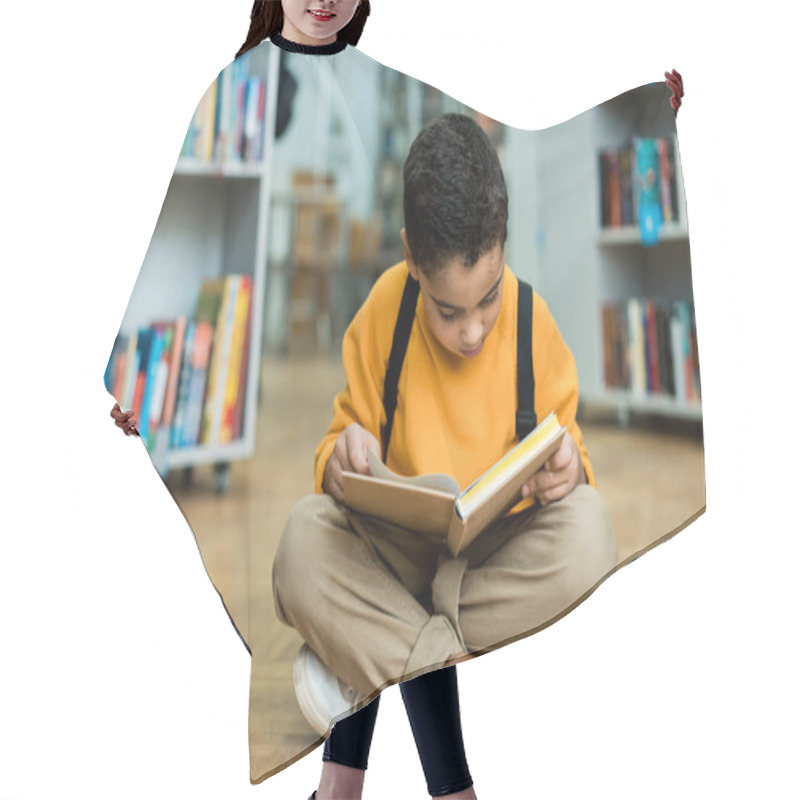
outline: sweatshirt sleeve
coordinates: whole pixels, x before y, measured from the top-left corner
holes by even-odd
[[[588,483],[596,488],[595,477],[581,431],[576,420],[578,401],[578,381],[577,370],[572,353],[564,340],[546,303],[541,297],[535,295],[533,318],[533,335],[534,347],[533,354],[535,385],[535,401],[537,418],[541,421],[554,410],[562,425],[566,427],[578,446]]]
[[[355,422],[371,433],[380,441],[382,426],[386,423],[383,402],[383,383],[402,291],[402,277],[394,267],[382,275],[347,329],[343,340],[342,357],[347,386],[334,398],[332,421],[325,436],[316,449],[314,466],[315,476],[315,491],[321,494],[323,473],[338,437],[348,425]]]

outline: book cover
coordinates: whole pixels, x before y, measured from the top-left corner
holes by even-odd
[[[173,421],[177,396],[178,382],[181,374],[183,347],[186,334],[186,316],[180,316],[174,324],[172,345],[170,355],[168,379],[165,394],[163,412],[161,418],[161,424],[171,428]]]
[[[115,381],[112,390],[112,395],[119,400],[123,396],[125,383],[127,360],[127,351],[123,351],[119,353],[115,370]]]
[[[608,227],[610,223],[609,200],[608,188],[609,184],[608,177],[608,160],[606,151],[601,151],[599,155],[600,171],[601,205],[601,227]]]
[[[147,444],[148,448],[152,450],[155,440],[155,435],[161,426],[169,372],[172,343],[174,332],[174,324],[170,323],[163,326],[163,339],[160,356],[155,371],[155,379],[149,409],[150,417]]]
[[[619,151],[620,167],[621,220],[622,225],[630,225],[634,224],[633,205],[632,183],[631,160],[630,151],[627,147]]]
[[[125,369],[124,386],[122,396],[117,396],[123,410],[130,410],[132,406],[136,377],[138,370],[138,331],[134,331],[128,341],[128,347],[125,361],[126,365]]]
[[[661,191],[659,185],[660,174],[657,147],[655,139],[649,138],[634,137],[633,141],[636,154],[633,179],[638,191],[638,203],[637,212],[641,243],[645,246],[655,246],[658,242],[659,232],[663,221],[663,212],[661,204]]]
[[[627,316],[629,336],[631,384],[631,391],[638,396],[645,396],[647,389],[647,372],[645,356],[644,330],[642,323],[642,305],[637,298],[629,298],[627,308],[628,312]]]
[[[220,434],[227,376],[229,369],[234,316],[240,281],[240,275],[230,275],[225,278],[225,286],[223,304],[220,310],[217,327],[214,336],[214,342],[207,394],[204,411],[202,441],[207,444],[216,444],[220,442]]]
[[[201,156],[205,162],[212,162],[214,154],[213,150],[214,146],[216,102],[218,86],[218,80],[215,78],[208,90],[206,101],[206,112],[204,121],[203,138],[202,146],[203,150]]]
[[[182,444],[184,436],[184,427],[187,416],[187,412],[192,360],[194,349],[195,328],[196,324],[194,320],[187,321],[180,375],[178,380],[177,397],[170,439],[170,447],[177,447]]]
[[[656,308],[656,327],[658,343],[658,352],[660,387],[661,393],[669,397],[674,397],[673,373],[669,327],[669,320],[667,312],[662,306]]]
[[[608,304],[603,304],[602,309],[603,343],[604,361],[604,372],[605,386],[612,387],[616,385],[616,374],[614,356],[614,332],[613,327],[614,307]]]
[[[655,303],[652,299],[648,299],[645,304],[646,323],[647,327],[646,337],[648,352],[648,368],[649,372],[648,389],[651,394],[656,395],[661,393],[659,363],[658,340],[656,322],[656,310]]]
[[[673,222],[673,204],[671,187],[673,171],[669,156],[667,141],[666,137],[659,137],[656,141],[659,163],[661,200],[663,217],[665,222]]]
[[[197,323],[188,401],[188,414],[186,436],[184,444],[191,446],[200,443],[202,417],[207,391],[209,364],[213,347],[213,327],[206,322]]]
[[[677,135],[673,133],[666,138],[669,161],[671,166],[670,175],[670,188],[672,207],[672,218],[673,222],[679,222],[681,218],[678,200],[678,193],[677,164],[678,152]]]
[[[687,402],[694,402],[696,399],[694,393],[694,384],[690,351],[690,344],[691,326],[689,306],[685,301],[678,301],[676,304],[677,313],[680,320],[681,336],[681,361],[683,368],[683,383]]]
[[[248,366],[250,354],[250,347],[253,303],[252,292],[252,280],[250,290],[251,295],[247,310],[247,316],[245,324],[245,332],[242,356],[240,368],[237,394],[233,417],[232,440],[239,440],[242,436],[244,407],[247,392]]]
[[[220,133],[221,121],[223,88],[223,72],[220,72],[215,81],[216,89],[214,99],[213,123],[211,132],[212,136],[211,147],[211,158],[216,161],[223,162],[223,154],[220,148],[219,137]]]
[[[223,338],[226,314],[226,304],[228,300],[230,285],[224,278],[204,280],[195,310],[195,319],[199,322],[207,323],[214,326],[213,346],[210,355],[210,365],[206,381],[206,393],[208,397],[213,398],[216,392],[217,374],[219,370],[221,343]],[[208,408],[204,408],[201,417],[201,427],[200,440],[207,441],[211,425],[211,404]]]
[[[678,314],[674,314],[670,319],[670,328],[671,344],[673,363],[673,373],[674,395],[676,402],[684,406],[687,401],[687,392],[685,382],[685,372],[683,352],[684,335],[681,318]]]
[[[621,187],[620,180],[620,161],[619,152],[611,149],[608,153],[609,208],[609,225],[612,227],[621,227],[622,221]]]
[[[239,289],[236,298],[233,319],[233,328],[230,349],[230,356],[225,383],[219,442],[223,443],[230,442],[233,437],[233,416],[238,392],[246,324],[251,291],[251,280],[249,276],[241,276]]]
[[[138,330],[137,343],[137,369],[134,379],[134,386],[131,407],[137,420],[141,421],[142,404],[145,390],[145,386],[154,331],[149,328],[142,328]],[[141,424],[137,425],[141,432]]]
[[[630,343],[626,309],[620,303],[617,307],[616,321],[618,333],[617,342],[617,351],[618,363],[620,371],[619,376],[619,387],[627,389],[631,389]]]
[[[440,474],[407,477],[396,475],[381,462],[379,456],[368,449],[367,454],[371,475],[343,472],[342,479],[346,506],[357,512],[380,518],[423,535],[429,536],[446,543],[453,555],[458,555],[492,522],[521,500],[521,488],[546,462],[560,445],[566,430],[559,422],[555,413],[551,413],[542,423],[462,492],[454,478]]]
[[[152,341],[148,357],[146,361],[144,390],[143,395],[138,427],[140,435],[146,444],[149,440],[152,396],[156,387],[157,369],[161,359],[164,339],[164,331],[151,327]]]
[[[264,156],[263,149],[265,121],[266,93],[266,82],[259,79],[258,92],[257,127],[256,134],[255,160],[262,161]]]

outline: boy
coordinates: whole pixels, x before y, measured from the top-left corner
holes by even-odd
[[[591,591],[617,564],[616,542],[607,509],[596,489],[591,465],[576,420],[578,389],[575,363],[543,300],[533,294],[532,355],[535,384],[534,411],[540,421],[553,410],[568,431],[559,450],[523,489],[520,503],[481,534],[458,558],[453,558],[442,543],[349,510],[342,503],[342,471],[368,472],[367,447],[381,455],[391,470],[404,475],[447,472],[464,488],[516,444],[518,282],[504,260],[507,223],[507,192],[499,159],[488,137],[470,117],[449,113],[430,122],[413,142],[404,168],[404,261],[383,273],[346,332],[342,353],[348,385],[334,400],[334,418],[315,455],[316,493],[301,500],[290,514],[274,563],[273,584],[278,618],[296,628],[306,642],[295,663],[295,685],[303,712],[320,720],[320,729],[388,684],[499,646],[543,627]],[[383,387],[398,316],[408,277],[420,288],[397,388],[397,403],[387,449],[380,444],[387,422]]]

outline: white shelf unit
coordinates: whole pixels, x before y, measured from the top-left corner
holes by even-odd
[[[267,265],[273,143],[279,70],[279,49],[270,47],[253,49],[249,54],[248,73],[266,80],[262,159],[256,162],[208,162],[182,157],[177,162],[152,238],[121,326],[121,333],[126,336],[158,319],[174,319],[181,315],[191,319],[203,280],[233,274],[247,274],[252,280],[250,339],[241,438],[230,443],[175,448],[151,453],[155,466],[164,475],[167,470],[205,464],[215,464],[218,490],[226,487],[230,462],[251,457],[255,450],[256,420]]]
[[[693,301],[691,267],[684,187],[679,152],[675,152],[678,199],[678,221],[662,225],[656,247],[642,246],[637,225],[612,228],[601,228],[601,187],[599,156],[601,150],[629,146],[633,136],[646,137],[670,136],[675,133],[674,115],[664,95],[670,91],[663,82],[637,87],[562,124],[540,132],[537,147],[538,178],[540,187],[539,242],[533,280],[550,308],[576,360],[582,404],[613,408],[624,425],[632,412],[695,420],[702,419],[701,404],[681,402],[666,396],[639,395],[605,385],[604,373],[602,308],[605,303],[626,302],[630,297]]]

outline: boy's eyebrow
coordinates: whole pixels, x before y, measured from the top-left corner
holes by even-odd
[[[501,272],[500,276],[496,282],[484,296],[480,302],[481,304],[496,291],[504,277],[505,267]],[[455,310],[462,310],[461,308],[440,300],[431,295],[431,299],[440,307]]]

